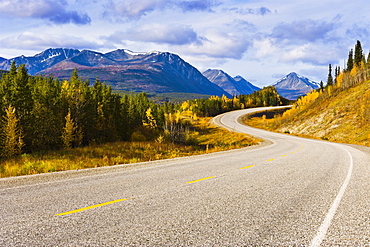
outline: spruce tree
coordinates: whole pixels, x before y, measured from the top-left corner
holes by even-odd
[[[333,81],[332,70],[332,66],[333,65],[329,64],[329,71],[327,81],[327,85],[329,86],[333,85]]]
[[[353,49],[351,49],[348,56],[347,65],[347,71],[348,71],[350,72],[353,68],[354,64],[353,57]]]
[[[320,82],[320,89],[323,90],[324,88],[324,84],[322,80]]]
[[[362,60],[363,62],[363,57],[364,57],[362,48],[361,43],[358,39],[357,42],[357,43],[355,47],[354,62],[354,64],[358,67],[360,67]]]

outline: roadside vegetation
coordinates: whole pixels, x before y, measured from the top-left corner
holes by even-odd
[[[56,78],[43,76],[30,76],[24,65],[17,66],[13,63],[9,72],[2,73],[0,84],[0,176],[9,176],[111,165],[183,156],[241,147],[255,144],[259,141],[237,134],[229,134],[204,123],[205,119],[228,111],[261,106],[274,106],[290,103],[278,95],[274,87],[268,87],[249,95],[242,95],[231,98],[214,96],[207,98],[189,100],[179,103],[164,102],[158,103],[151,101],[145,93],[119,95],[112,92],[111,88],[97,79],[91,85],[88,80],[82,81],[75,69],[69,80],[60,80]]]
[[[349,53],[346,69],[342,70],[338,67],[335,68],[334,76],[332,76],[332,66],[329,64],[329,72],[326,86],[312,92],[303,97],[299,98],[292,108],[282,114],[276,114],[274,118],[269,118],[268,115],[263,113],[258,116],[252,116],[245,120],[247,124],[253,126],[275,131],[337,142],[363,145],[370,146],[370,54],[366,57],[363,53],[360,41],[358,41],[355,47],[355,53],[352,49]]]
[[[134,141],[118,142],[74,148],[55,150],[40,151],[29,154],[25,154],[15,157],[3,159],[0,168],[0,177],[5,177],[71,170],[109,166],[120,164],[125,164],[188,156],[216,152],[245,147],[258,144],[261,140],[255,138],[247,135],[231,132],[213,125],[209,123],[211,118],[201,118],[192,122],[188,129],[183,143],[175,143],[171,141],[167,137],[159,136],[155,141]]]

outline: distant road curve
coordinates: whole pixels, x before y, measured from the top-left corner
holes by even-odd
[[[215,122],[232,130],[253,135],[266,140],[263,145],[217,153],[145,163],[23,177],[0,179],[0,246],[192,246],[333,246],[337,245],[352,246],[363,246],[369,244],[370,178],[370,148],[307,139],[255,129],[241,124],[239,120],[242,115],[271,108],[257,108],[226,113],[215,118]]]

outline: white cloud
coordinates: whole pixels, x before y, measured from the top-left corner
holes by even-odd
[[[187,48],[187,52],[191,53],[195,55],[205,55],[216,58],[224,58],[241,59],[251,44],[249,40],[242,34],[231,33],[227,33],[221,30],[214,28],[210,29],[207,29],[202,35],[200,42],[191,44]]]
[[[112,40],[119,44],[126,40],[142,42],[150,42],[162,44],[181,45],[190,44],[197,41],[197,35],[191,26],[180,24],[167,24],[169,25],[161,24],[150,24],[137,27],[133,28],[125,32],[117,32],[107,38],[108,40]]]
[[[327,47],[323,44],[316,44],[308,43],[291,49],[286,51],[287,52],[282,53],[281,60],[283,62],[300,62],[319,65],[319,66],[324,65],[331,63],[339,62],[338,58],[343,52],[334,46]]]
[[[65,0],[54,0],[56,1],[48,0],[2,0],[0,3],[0,13],[5,16],[12,17],[25,18],[23,17],[32,18],[47,19],[55,24],[61,24],[72,23],[80,25],[90,24],[91,20],[87,14],[72,10],[67,10],[68,4]]]
[[[276,39],[280,40],[301,40],[313,42],[318,40],[322,40],[327,38],[328,34],[335,29],[335,24],[331,22],[326,22],[326,21],[306,19],[306,20],[295,21],[291,23],[281,23],[277,25],[273,28],[271,36]]]
[[[73,48],[80,49],[96,49],[102,47],[99,44],[83,39],[79,37],[66,35],[60,35],[42,34],[30,32],[25,32],[16,36],[10,37],[0,40],[0,46],[3,48],[15,49],[14,48],[30,50],[41,50],[46,49],[52,47],[54,48],[59,47]]]

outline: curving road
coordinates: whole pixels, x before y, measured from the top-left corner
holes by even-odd
[[[250,109],[225,114],[215,118],[215,122],[235,131],[247,133],[267,140],[264,144],[254,147],[204,155],[130,165],[0,179],[0,246],[265,246],[364,246],[370,244],[370,153],[369,148],[306,139],[250,128],[239,123],[238,118],[257,109]]]

